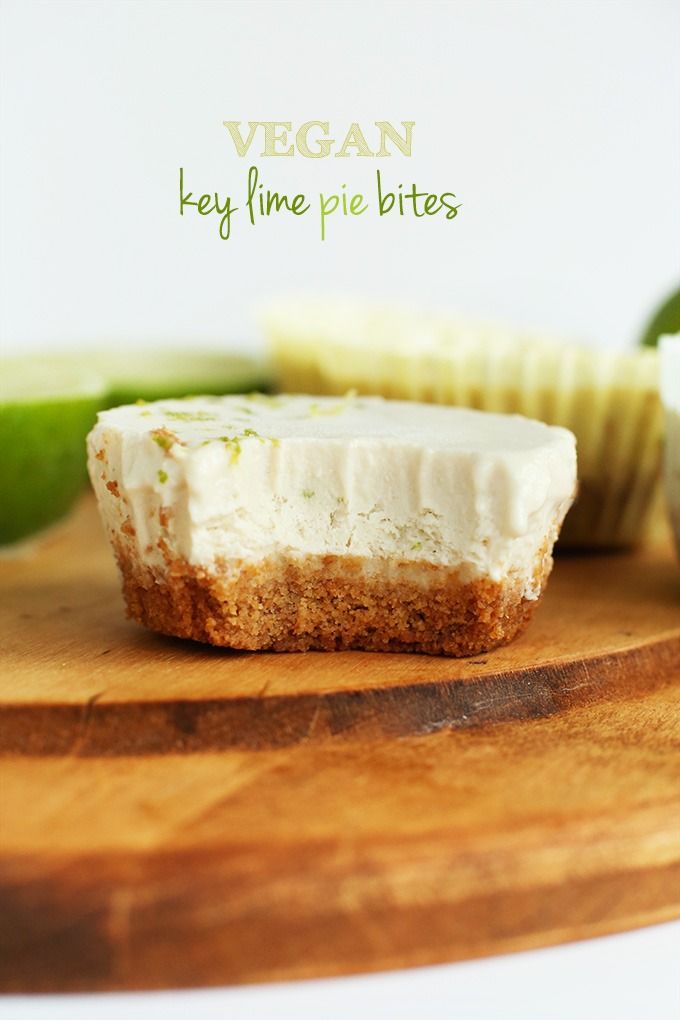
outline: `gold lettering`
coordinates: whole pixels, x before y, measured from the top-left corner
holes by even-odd
[[[294,146],[290,145],[285,151],[277,151],[276,147],[278,144],[286,146],[288,142],[288,136],[287,132],[291,130],[291,122],[261,122],[264,128],[265,144],[261,156],[280,156],[285,157],[294,155]],[[284,130],[277,133],[277,128],[283,128]]]
[[[363,156],[373,156],[374,154],[367,145],[365,138],[358,123],[353,122],[350,126],[340,151],[335,154],[336,158],[343,157],[347,157],[351,154],[346,150],[352,148],[356,149],[356,155]]]
[[[376,121],[375,124],[380,130],[380,147],[375,155],[382,157],[391,155],[386,146],[386,141],[388,137],[405,156],[411,156],[412,142],[412,132],[415,122],[411,121],[402,121],[401,123],[405,130],[405,135],[403,139],[396,129],[387,121]]]
[[[335,140],[328,138],[329,126],[329,122],[315,121],[309,121],[302,124],[298,130],[296,136],[296,143],[298,151],[303,157],[310,158],[322,158],[328,156]],[[313,151],[309,148],[308,141],[308,136],[309,130],[314,127],[320,127],[325,137],[315,139],[318,146],[318,151]]]
[[[246,155],[252,143],[257,128],[261,122],[249,122],[249,133],[245,143],[240,133],[240,122],[228,121],[223,121],[223,125],[228,129],[235,146],[238,155],[242,157]]]

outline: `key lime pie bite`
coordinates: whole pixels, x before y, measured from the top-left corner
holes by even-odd
[[[519,330],[438,315],[346,301],[292,299],[272,305],[263,317],[280,389],[332,394],[355,388],[362,393],[524,415],[573,430],[578,442],[579,494],[561,535],[560,544],[588,548],[628,547],[647,539],[654,528],[661,497],[663,416],[658,390],[658,358],[655,349],[625,351],[599,350],[573,342],[526,334]]]
[[[155,631],[238,649],[410,651],[458,656],[475,654],[510,641],[525,627],[540,597],[552,565],[551,550],[574,495],[576,475],[575,441],[571,432],[520,417],[350,395],[341,398],[296,396],[210,397],[123,407],[101,412],[88,441],[90,473],[102,516],[120,567],[129,615]]]

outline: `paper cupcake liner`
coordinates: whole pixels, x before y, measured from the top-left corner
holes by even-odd
[[[666,442],[665,465],[666,498],[675,537],[677,551],[680,557],[680,333],[674,336],[666,335],[660,337],[660,363],[661,391],[666,417]]]
[[[388,313],[323,315],[322,308],[313,314],[274,314],[269,317],[268,332],[281,388],[290,392],[343,393],[350,389],[369,394],[470,407],[500,413],[515,413],[571,429],[576,434],[579,465],[579,495],[565,522],[560,541],[563,546],[609,547],[634,545],[647,537],[657,521],[661,490],[663,413],[658,391],[658,361],[656,351],[644,350],[626,353],[593,350],[562,342],[554,343],[489,328],[453,324],[442,320],[403,317]]]

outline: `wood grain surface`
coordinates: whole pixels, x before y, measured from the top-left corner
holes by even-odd
[[[530,630],[510,647],[470,660],[357,653],[276,655],[226,652],[148,634],[124,618],[115,569],[88,499],[74,518],[32,555],[0,562],[0,990],[20,991],[163,987],[328,975],[453,960],[581,938],[680,916],[680,572],[667,546],[635,554],[560,559]]]

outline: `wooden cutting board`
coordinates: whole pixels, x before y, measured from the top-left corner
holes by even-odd
[[[308,977],[453,960],[586,937],[680,916],[680,572],[667,546],[639,554],[560,559],[530,631],[509,648],[468,660],[373,654],[236,654],[155,636],[125,620],[114,566],[88,500],[74,519],[32,557],[0,564],[0,824],[0,989],[17,991],[160,987]]]

